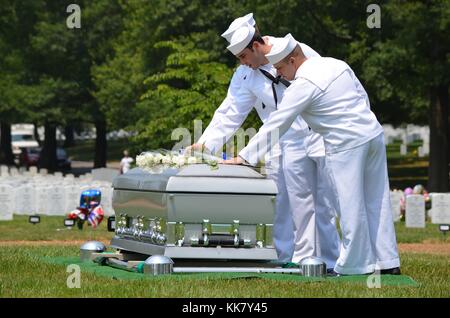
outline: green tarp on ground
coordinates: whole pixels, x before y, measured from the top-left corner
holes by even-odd
[[[325,281],[357,283],[367,285],[368,276],[364,275],[359,275],[319,278],[313,278],[292,274],[262,273],[174,273],[170,275],[152,276],[111,267],[109,266],[102,266],[93,262],[80,262],[79,257],[46,257],[42,260],[50,264],[65,265],[74,264],[79,265],[81,270],[86,272],[90,272],[103,277],[121,280],[133,280],[142,279],[153,280],[157,279],[166,280],[189,279],[206,279],[210,280],[217,279],[269,279],[281,281],[304,282],[318,282]],[[381,285],[386,286],[404,286],[415,287],[420,285],[410,277],[405,275],[381,275]]]

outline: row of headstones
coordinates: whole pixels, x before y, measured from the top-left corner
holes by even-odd
[[[67,178],[72,179],[76,177],[72,174],[66,174],[64,177],[63,173],[58,171],[52,174],[48,173],[48,170],[44,168],[39,169],[35,166],[31,166],[28,170],[24,167],[17,168],[13,166],[9,167],[1,164],[0,169],[0,178],[7,178],[26,177],[26,178],[43,176],[44,177]],[[93,179],[93,173],[87,173],[80,176],[79,179]],[[96,170],[102,170],[100,169],[93,169]],[[101,180],[103,179],[98,179]]]
[[[406,196],[405,213],[405,227],[424,228],[426,219],[425,201],[423,195],[419,194],[414,194]],[[431,209],[427,212],[431,218],[431,222],[435,224],[450,224],[450,193],[430,193],[431,203]],[[404,194],[400,191],[391,191],[391,201],[394,221],[400,221],[401,200]]]
[[[429,141],[425,141],[424,139],[423,144],[423,145],[418,147],[417,149],[418,153],[416,154],[420,157],[423,157],[429,154],[430,150],[430,146]],[[400,145],[400,154],[403,155],[407,155],[408,149],[408,148],[407,144],[404,143]]]
[[[384,133],[386,144],[391,144],[396,139],[401,139],[402,143],[400,147],[400,155],[407,155],[407,144],[408,144],[416,140],[423,140],[423,145],[418,148],[418,156],[421,157],[428,155],[430,150],[429,138],[430,134],[428,126],[423,126],[409,125],[405,128],[393,128],[393,126],[389,124],[383,125]]]
[[[56,215],[65,215],[79,206],[81,193],[85,190],[92,189],[97,189],[101,191],[101,204],[106,215],[113,215],[114,213],[112,206],[112,191],[111,183],[98,181],[90,182],[81,181],[77,182],[75,180],[71,183],[47,183],[43,182],[27,183],[16,183],[0,182],[0,220],[13,220],[13,214],[33,215],[33,214]]]
[[[24,167],[19,168],[13,167],[9,167],[3,164],[0,168],[0,177],[16,177],[20,176],[27,177],[44,176],[48,176],[48,170],[43,168],[39,169],[34,166],[29,167],[29,171]],[[92,173],[88,173],[83,175],[79,177],[87,179],[90,178],[94,180],[112,182],[115,177],[119,175],[119,171],[117,169],[103,168],[92,169]],[[63,172],[55,172],[52,176],[59,178],[63,178]],[[74,177],[71,173],[65,176],[68,177]]]
[[[396,139],[401,139],[405,143],[410,143],[417,140],[424,140],[424,141],[429,139],[430,131],[428,126],[420,126],[408,124],[405,128],[398,127],[400,128],[395,128],[389,124],[384,124],[383,126],[386,144],[390,144]]]
[[[116,169],[101,168],[92,170],[92,173],[87,173],[76,179],[73,174],[67,174],[65,177],[60,171],[50,175],[46,169],[38,169],[33,166],[27,170],[23,167],[19,168],[0,165],[0,186],[5,185],[1,192],[0,203],[0,220],[11,220],[13,214],[36,214],[62,215],[69,212],[78,206],[81,192],[87,189],[95,188],[102,191],[102,205],[107,215],[114,214],[112,207],[112,196],[111,181],[119,174]],[[52,204],[47,203],[52,200]]]

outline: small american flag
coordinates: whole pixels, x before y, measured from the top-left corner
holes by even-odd
[[[88,220],[92,227],[95,228],[100,224],[103,219],[104,215],[104,212],[101,206],[102,205],[99,205],[91,211],[89,215]]]

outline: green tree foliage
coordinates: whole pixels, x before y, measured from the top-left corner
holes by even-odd
[[[309,45],[323,56],[331,56],[347,61],[361,80],[369,95],[372,109],[381,122],[430,124],[431,133],[430,180],[438,180],[433,189],[446,189],[448,170],[434,148],[448,148],[447,124],[442,118],[448,118],[449,57],[448,59],[450,2],[445,0],[421,1],[382,0],[377,2],[381,9],[381,29],[369,29],[366,23],[368,15],[367,6],[373,1],[293,0],[266,1],[156,0],[117,0],[77,1],[82,10],[82,29],[68,30],[65,23],[68,0],[0,0],[0,104],[1,120],[10,123],[25,121],[63,125],[76,121],[95,122],[101,131],[124,128],[139,133],[133,141],[135,152],[162,147],[170,148],[176,142],[171,139],[171,130],[183,126],[193,132],[193,119],[202,119],[204,128],[223,99],[237,61],[226,49],[227,43],[220,35],[236,17],[252,12],[263,35],[283,36],[291,32],[296,39]],[[245,125],[257,128],[260,123],[252,113]]]
[[[154,46],[160,49],[168,49],[172,52],[167,57],[165,70],[150,76],[144,81],[148,88],[137,107],[142,115],[136,125],[140,133],[136,139],[139,144],[151,148],[157,148],[161,146],[170,148],[174,142],[171,138],[172,130],[178,127],[186,127],[193,133],[193,119],[201,120],[205,126],[210,120],[212,115],[225,96],[232,71],[226,65],[216,62],[207,51],[197,48],[196,44],[204,34],[195,34],[188,38],[177,41],[168,41],[160,42]]]
[[[448,191],[449,187],[448,181],[449,169],[448,102],[450,78],[450,61],[449,56],[450,39],[448,32],[450,25],[450,2],[445,0],[427,1],[389,1],[382,6],[382,27],[378,31],[361,33],[361,37],[352,42],[350,59],[361,66],[361,76],[365,81],[371,92],[370,96],[373,104],[386,106],[382,113],[393,123],[397,124],[410,122],[430,125],[429,191]]]

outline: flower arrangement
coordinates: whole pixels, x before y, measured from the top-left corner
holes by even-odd
[[[202,153],[195,152],[190,156],[174,151],[160,150],[158,151],[148,151],[142,153],[136,157],[136,163],[138,167],[145,170],[150,172],[154,172],[154,168],[163,167],[170,167],[179,168],[186,165],[198,164],[205,163],[209,165],[212,170],[218,169],[218,164],[219,158],[209,155]]]
[[[395,191],[399,191],[403,193],[403,195],[400,200],[400,204],[401,218],[399,218],[403,221],[405,220],[406,202],[406,197],[413,194],[418,194],[423,195],[425,202],[425,206],[428,211],[431,207],[431,198],[428,192],[421,184],[418,184],[413,187],[415,188],[408,187],[403,190],[405,191],[399,190],[393,190]]]

